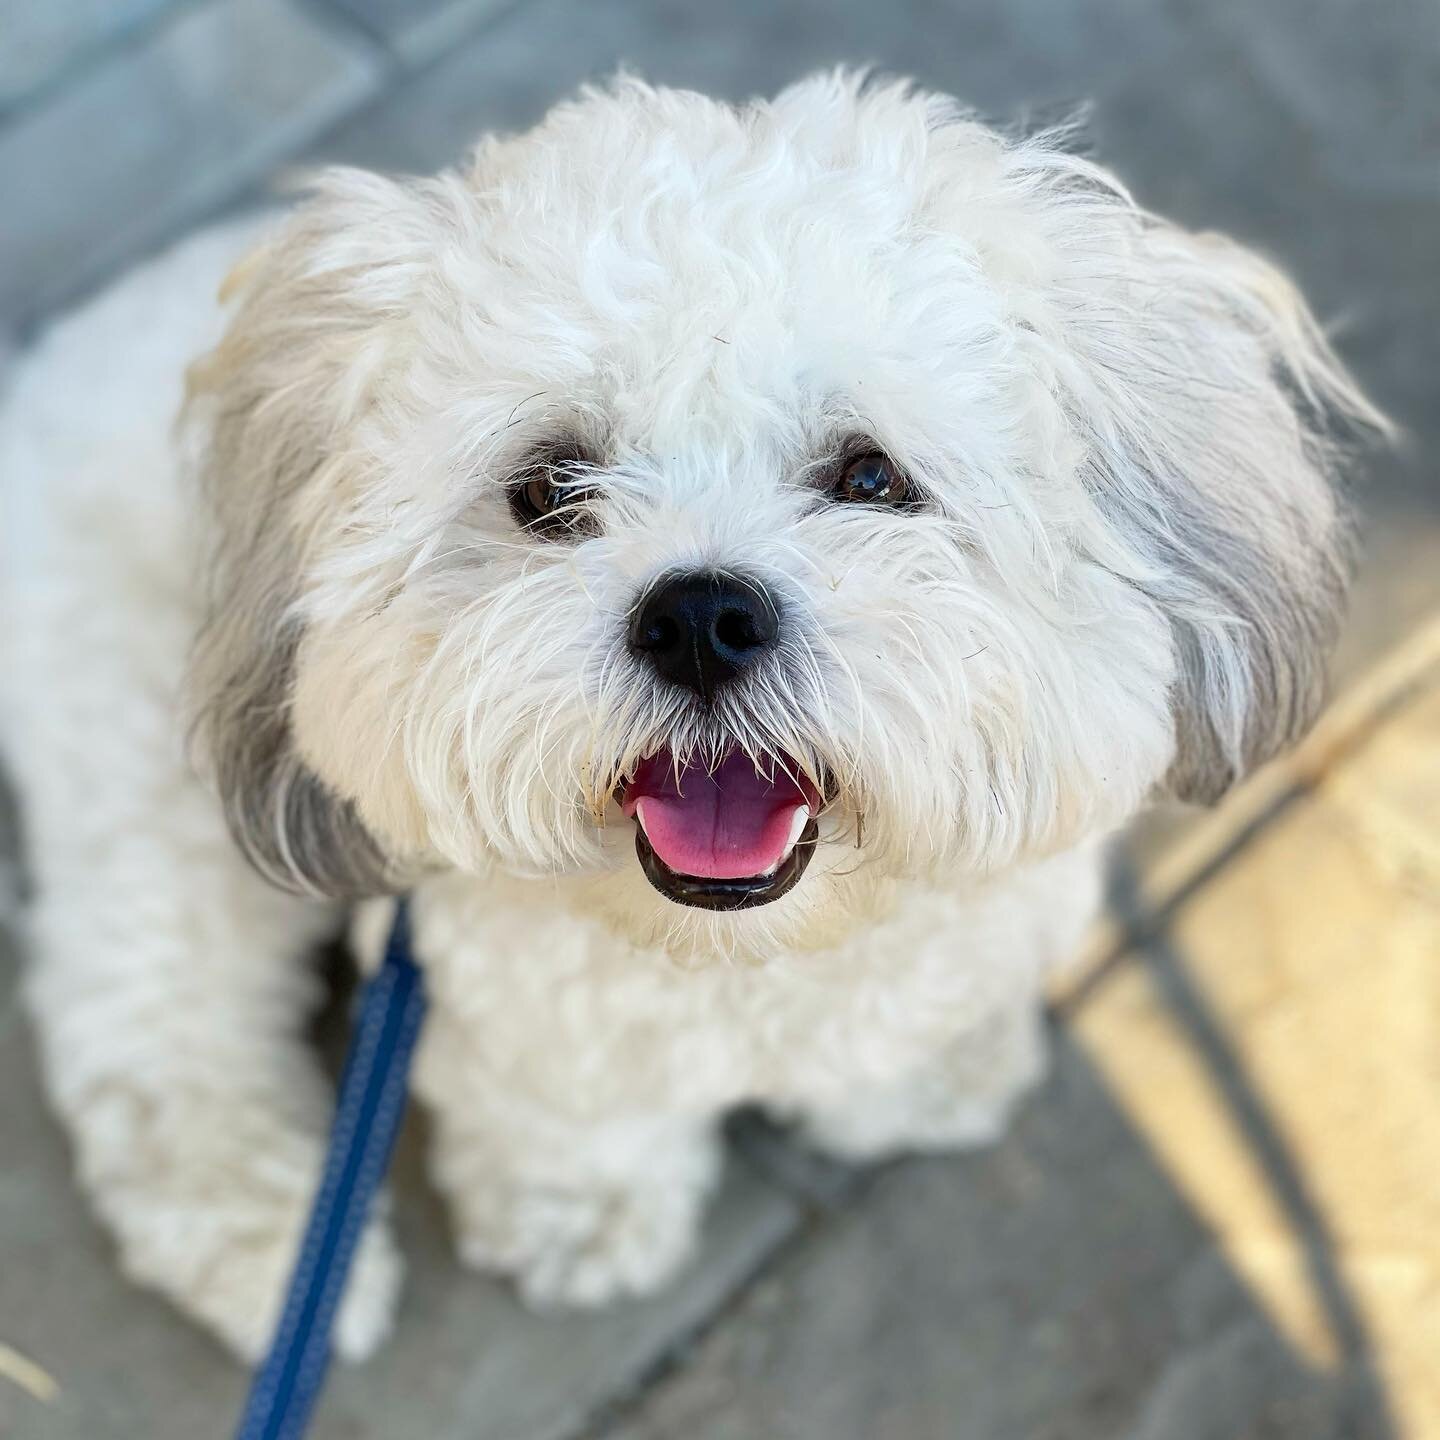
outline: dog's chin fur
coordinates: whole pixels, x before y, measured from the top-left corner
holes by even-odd
[[[436,1111],[435,1175],[452,1199],[464,1256],[515,1275],[530,1298],[590,1302],[657,1285],[685,1255],[714,1165],[714,1117],[753,1099],[804,1119],[815,1141],[856,1157],[987,1139],[1036,1070],[1040,977],[1073,944],[1095,903],[1097,842],[1156,795],[1209,801],[1301,733],[1314,715],[1346,585],[1346,526],[1335,488],[1344,435],[1379,425],[1282,274],[1224,238],[1189,234],[1139,210],[1112,176],[1050,135],[1006,139],[941,97],[837,72],[739,108],[626,79],[561,105],[528,134],[483,140],[463,168],[421,181],[331,170],[290,215],[195,238],[55,329],[19,372],[0,433],[6,598],[17,645],[3,715],[39,879],[31,986],[52,1092],[74,1131],[82,1172],[133,1273],[171,1294],[244,1353],[256,1349],[313,1172],[324,1088],[295,1034],[312,989],[296,956],[354,900],[411,889],[437,1000],[418,1085]],[[829,796],[809,869],[774,903],[724,914],[676,905],[646,882],[616,790],[656,750],[717,761],[731,749],[794,766]],[[627,617],[659,576],[697,567],[737,574],[773,595],[782,623],[777,647],[707,705],[657,676],[627,648]],[[362,1354],[384,1333],[398,1268],[380,1227],[363,1249],[340,1345]],[[517,523],[511,492],[558,456],[587,491],[582,525],[544,536]],[[885,452],[911,485],[906,506],[836,503],[834,467],[857,442]],[[371,905],[360,920],[368,953],[384,915]],[[224,316],[208,298],[226,272]]]

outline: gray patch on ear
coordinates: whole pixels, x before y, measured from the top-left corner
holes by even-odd
[[[244,853],[266,877],[286,888],[344,897],[391,893],[400,887],[384,853],[347,798],[335,794],[299,755],[292,732],[291,713],[300,626],[291,609],[300,585],[305,534],[336,519],[327,501],[335,480],[323,468],[366,399],[357,357],[410,299],[419,265],[441,224],[451,193],[444,184],[401,184],[348,170],[317,177],[313,193],[227,281],[233,312],[222,342],[190,367],[182,432],[194,471],[200,589],[205,615],[188,675],[199,757],[216,780],[230,828]],[[306,496],[312,502],[303,522],[297,514]]]
[[[1289,507],[1273,493],[1248,511],[1231,497],[1199,493],[1182,482],[1107,475],[1094,492],[1118,529],[1147,561],[1151,573],[1132,582],[1163,611],[1174,638],[1176,673],[1172,693],[1177,752],[1163,784],[1176,799],[1213,804],[1248,773],[1304,736],[1327,694],[1327,664],[1343,620],[1352,559],[1351,526],[1318,455],[1304,473],[1309,505]]]
[[[1230,617],[1229,656],[1222,662],[1216,657],[1212,622],[1200,625],[1186,614],[1187,607],[1169,609],[1178,667],[1173,699],[1176,722],[1177,754],[1165,781],[1175,797],[1201,804],[1215,803],[1246,774],[1301,739],[1327,699],[1328,662],[1344,616],[1349,565],[1345,547],[1337,543],[1315,548],[1302,575],[1288,574],[1245,540],[1196,526],[1187,559],[1204,561],[1196,576],[1223,615]],[[1244,689],[1238,692],[1232,671],[1237,661]],[[1228,722],[1238,706],[1243,707],[1236,724]]]
[[[230,832],[245,855],[263,876],[286,889],[350,899],[394,892],[399,886],[382,850],[361,821],[352,802],[335,794],[295,753],[289,718],[290,694],[300,631],[291,625],[270,648],[253,648],[249,662],[222,679],[199,718]]]
[[[1173,631],[1176,672],[1172,695],[1177,752],[1164,784],[1178,797],[1208,803],[1303,734],[1324,702],[1326,662],[1339,632],[1350,569],[1351,533],[1338,483],[1355,443],[1386,432],[1387,424],[1350,379],[1288,278],[1265,261],[1221,237],[1190,235],[1133,209],[1119,197],[1086,211],[1086,225],[1071,235],[1089,236],[1086,264],[1056,295],[1067,347],[1043,349],[1088,456],[1089,493],[1130,558],[1116,567],[1154,603]]]

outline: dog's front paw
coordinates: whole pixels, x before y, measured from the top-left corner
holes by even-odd
[[[1003,1137],[1015,1106],[1012,1100],[957,1100],[949,1106],[904,1103],[902,1099],[887,1096],[880,1100],[866,1096],[844,1106],[814,1110],[805,1114],[800,1132],[805,1144],[836,1159],[854,1164],[874,1164],[907,1154],[966,1150],[991,1145]]]
[[[178,1302],[211,1330],[248,1365],[256,1363],[268,1349],[282,1307],[296,1249],[296,1230],[289,1225],[267,1237],[252,1233],[220,1238],[209,1257],[206,1284],[199,1290],[174,1295]],[[356,1249],[344,1294],[335,1318],[332,1343],[336,1354],[346,1362],[360,1362],[375,1353],[391,1333],[403,1274],[403,1262],[386,1224],[372,1221]]]
[[[1019,1007],[1001,1014],[910,1075],[886,1085],[859,1086],[845,1097],[801,1110],[802,1134],[808,1143],[832,1156],[859,1164],[880,1161],[905,1153],[959,1150],[992,1144],[1002,1137],[1019,1103],[1037,1084],[1045,1071],[1046,1055],[1037,1007]]]
[[[459,1253],[467,1265],[512,1276],[523,1300],[533,1308],[596,1307],[618,1298],[648,1294],[662,1287],[686,1262],[694,1247],[703,1195],[701,1189],[677,1185],[565,1189],[540,1185],[489,1183],[471,1190],[456,1208]]]
[[[387,1224],[372,1220],[357,1247],[343,1297],[336,1315],[333,1333],[333,1349],[345,1362],[358,1363],[371,1357],[389,1337],[392,1331],[404,1273],[403,1261]]]
[[[311,1202],[313,1164],[282,1175],[272,1171],[250,1177],[232,1172],[223,1190],[165,1196],[126,1194],[127,1204],[109,1207],[116,1220],[123,1267],[132,1278],[164,1293],[247,1363],[253,1364],[266,1352],[277,1321]],[[389,1335],[402,1281],[403,1262],[384,1219],[370,1222],[357,1248],[334,1328],[334,1351],[348,1362],[368,1358]]]

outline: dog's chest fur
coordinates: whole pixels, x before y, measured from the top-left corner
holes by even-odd
[[[662,950],[639,948],[603,919],[581,908],[585,888],[561,883],[447,875],[427,881],[415,894],[416,946],[428,976],[434,1008],[421,1059],[420,1089],[435,1094],[490,1082],[576,1114],[664,1106],[703,1112],[749,1100],[800,1105],[837,1097],[859,1082],[884,1084],[913,1072],[944,1046],[979,1031],[1022,998],[1031,1002],[1047,972],[1073,952],[1098,903],[1097,847],[1088,846],[1036,864],[973,893],[907,886],[878,920],[855,923],[836,944],[779,951],[758,965],[715,958],[703,965],[682,965]],[[362,910],[356,926],[357,947],[370,960],[378,953],[388,906]]]

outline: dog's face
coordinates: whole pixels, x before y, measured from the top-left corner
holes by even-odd
[[[602,874],[639,912],[740,911],[734,926],[864,908],[878,877],[983,875],[1117,824],[1159,787],[1210,798],[1308,722],[1344,584],[1321,422],[1328,411],[1367,414],[1283,279],[1236,247],[1188,236],[1140,214],[1104,174],[1043,142],[1008,144],[938,100],[832,76],[744,109],[627,83],[560,108],[528,136],[482,144],[469,171],[418,184],[336,174],[249,269],[231,334],[196,376],[216,551],[213,608],[195,678],[207,736],[238,836],[272,875],[331,891],[383,889],[414,864]]]

